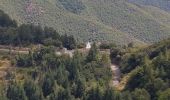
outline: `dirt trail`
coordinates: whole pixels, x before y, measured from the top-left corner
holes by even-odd
[[[0,51],[3,52],[10,52],[16,54],[18,53],[23,54],[29,54],[29,51],[27,50],[17,50],[11,49],[13,50],[0,48]]]
[[[14,68],[15,67],[11,67],[11,62],[8,60],[0,60],[0,80],[4,78],[7,74],[7,71],[13,70]]]
[[[111,69],[113,73],[113,78],[112,83],[114,87],[117,87],[119,85],[120,81],[121,75],[120,71],[119,66],[112,64],[111,67]]]
[[[125,75],[122,78],[120,77],[120,71],[118,66],[111,66],[111,68],[113,68],[112,71],[113,69],[115,70],[118,70],[118,72],[115,71],[115,74],[114,74],[115,75],[114,78],[116,77],[117,79],[113,79],[113,86],[115,87],[116,90],[121,91],[125,89],[126,85],[127,85],[128,81],[134,73],[138,72],[139,70],[141,70],[141,68],[137,68],[133,70],[132,71]],[[118,69],[114,69],[114,68],[118,68]],[[114,71],[113,71],[114,72]],[[119,73],[118,73],[119,72]],[[119,81],[118,81],[119,80]]]

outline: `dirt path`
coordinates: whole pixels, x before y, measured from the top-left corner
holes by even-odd
[[[15,54],[19,53],[24,54],[29,54],[29,51],[27,50],[15,50],[11,49],[13,50],[7,49],[5,49],[1,48],[0,51],[3,52],[10,52]]]
[[[11,62],[8,60],[0,60],[0,80],[1,80],[7,75],[7,71],[11,71],[15,68],[13,67],[11,67]]]
[[[120,71],[119,66],[112,64],[111,67],[111,69],[113,73],[113,78],[112,83],[114,87],[117,87],[119,85],[120,81],[121,75]]]

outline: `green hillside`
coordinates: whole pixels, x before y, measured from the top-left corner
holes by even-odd
[[[152,44],[153,45],[138,46],[131,43],[126,46],[117,46],[114,44],[103,43],[100,45],[92,44],[91,49],[82,48],[84,44],[77,44],[73,36],[61,35],[59,34],[52,28],[45,27],[45,28],[28,24],[22,24],[18,27],[15,20],[11,20],[9,16],[0,10],[0,80],[0,100],[169,100],[170,94],[170,56],[170,39],[165,40]],[[72,13],[78,13],[82,10],[77,11]],[[77,47],[83,49],[74,49]],[[61,48],[67,48],[66,50]]]
[[[4,10],[8,14],[14,19],[15,19],[20,23],[30,23],[39,24],[43,26],[50,26],[55,28],[59,33],[64,34],[72,34],[80,41],[87,41],[91,40],[96,41],[111,41],[115,42],[119,44],[123,44],[128,43],[133,41],[143,43],[150,43],[158,41],[162,39],[170,36],[170,22],[168,21],[170,18],[170,14],[167,12],[158,8],[150,6],[144,6],[140,7],[134,4],[128,2],[124,0],[109,0],[105,1],[101,0],[0,0],[0,9]]]

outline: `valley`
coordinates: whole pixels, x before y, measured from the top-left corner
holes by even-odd
[[[87,0],[0,0],[0,100],[169,100],[170,94],[170,17],[169,0]]]

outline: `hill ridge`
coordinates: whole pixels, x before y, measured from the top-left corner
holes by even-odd
[[[85,5],[85,7],[82,11],[77,13],[71,12],[63,6],[59,0],[42,1],[40,0],[28,0],[24,1],[20,0],[13,0],[12,2],[9,0],[0,0],[0,8],[8,14],[14,19],[15,19],[20,23],[32,23],[43,26],[49,26],[54,28],[61,34],[69,34],[73,35],[80,41],[110,41],[115,42],[118,44],[126,44],[132,42],[132,41],[137,42],[151,43],[156,42],[162,39],[170,36],[169,23],[160,19],[164,18],[166,20],[170,19],[169,12],[163,11],[167,13],[163,15],[166,17],[158,16],[154,17],[154,13],[158,13],[163,12],[160,8],[156,9],[151,6],[152,10],[151,10],[145,6],[140,7],[126,0],[108,0],[104,2],[103,0],[96,1],[86,0],[78,0],[82,2],[77,6]],[[67,0],[61,0],[68,3],[74,3]],[[69,9],[74,9],[73,7]]]

